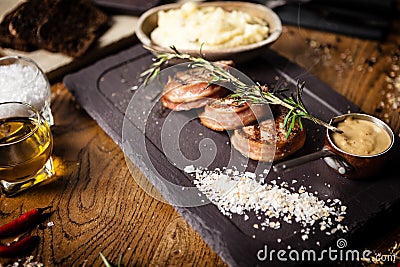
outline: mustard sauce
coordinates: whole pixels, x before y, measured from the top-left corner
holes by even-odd
[[[374,155],[383,152],[390,147],[391,142],[391,138],[389,134],[383,129],[373,122],[367,120],[354,118],[355,117],[347,117],[343,122],[338,123],[337,128],[343,131],[343,134],[335,133],[332,135],[334,144],[339,148],[344,151],[355,155],[364,156]]]

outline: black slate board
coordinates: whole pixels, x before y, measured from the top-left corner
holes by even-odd
[[[355,243],[354,237],[370,223],[389,210],[399,205],[400,179],[395,167],[396,161],[400,156],[399,143],[397,139],[391,159],[383,173],[371,180],[357,181],[342,178],[326,167],[321,159],[299,167],[292,171],[280,175],[270,172],[266,180],[287,181],[290,185],[293,178],[298,180],[296,187],[303,185],[313,192],[318,191],[321,198],[340,198],[349,209],[344,222],[349,228],[349,233],[330,235],[317,231],[306,241],[301,240],[299,225],[282,223],[281,229],[277,230],[268,229],[264,231],[254,229],[253,224],[256,220],[253,215],[247,222],[237,215],[230,218],[222,215],[213,204],[195,207],[174,207],[184,218],[221,257],[229,266],[246,266],[269,265],[268,261],[261,262],[257,258],[257,253],[267,245],[269,249],[277,250],[290,248],[299,250],[312,249],[320,251],[329,247],[337,248],[336,242],[340,236],[347,239],[350,245]],[[84,108],[114,140],[119,146],[126,148],[122,143],[122,131],[125,112],[134,93],[131,89],[142,84],[139,74],[151,64],[153,55],[137,45],[118,54],[108,57],[85,69],[65,77],[64,82]],[[297,79],[306,82],[306,88],[303,95],[304,101],[311,113],[327,121],[333,116],[350,111],[359,111],[358,108],[305,70],[268,49],[256,60],[236,67],[255,81],[278,85],[283,84],[293,89]],[[169,113],[156,103],[147,122],[145,135],[139,127],[131,127],[132,161],[161,192],[170,200],[180,192],[165,190],[165,184],[160,179],[182,186],[190,186],[193,179],[171,163],[165,155],[160,140],[160,129]],[[210,166],[223,167],[226,162],[225,153],[232,153],[226,143],[229,139],[226,134],[213,132],[200,124],[198,120],[193,120],[180,133],[181,152],[196,158],[199,154],[199,143],[204,138],[211,138],[215,143],[222,156],[216,157]],[[308,137],[304,148],[294,156],[310,153],[322,147],[324,140],[324,130],[314,124],[306,123]],[[257,162],[249,160],[247,170],[255,170]],[[273,265],[286,265],[289,263],[275,261]],[[177,116],[192,116],[188,113],[181,113]],[[149,95],[148,101],[152,101],[155,95]],[[295,265],[300,262],[291,262]],[[282,240],[279,244],[277,238]]]
[[[156,5],[160,4],[161,0],[92,0],[95,4],[113,13],[122,14],[139,15],[151,8],[155,7]]]
[[[381,40],[385,38],[391,26],[393,17],[393,1],[377,1],[373,3],[361,4],[356,1],[340,5],[340,3],[337,5],[321,2],[313,1],[309,3],[300,5],[296,3],[282,6],[273,9],[279,16],[284,24],[293,25],[299,27],[303,27],[342,34],[362,38],[377,40]],[[362,5],[366,10],[360,8]]]

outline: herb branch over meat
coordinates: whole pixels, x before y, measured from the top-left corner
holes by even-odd
[[[147,47],[145,47],[158,55],[149,69],[141,73],[141,77],[145,77],[144,85],[157,77],[160,72],[163,65],[167,64],[169,60],[178,59],[193,62],[192,67],[199,67],[209,71],[212,76],[211,84],[216,83],[230,83],[234,86],[233,96],[238,97],[243,100],[253,104],[263,104],[280,105],[286,107],[289,111],[285,119],[285,126],[288,132],[287,137],[295,126],[296,120],[302,129],[302,119],[307,119],[332,131],[342,133],[342,131],[331,125],[310,114],[304,104],[301,96],[305,83],[297,83],[297,91],[295,95],[293,94],[288,97],[281,93],[282,90],[273,92],[265,90],[266,87],[259,85],[261,84],[249,85],[244,83],[235,77],[227,70],[203,58],[193,56],[179,52],[174,46],[171,46],[172,52],[160,52]]]

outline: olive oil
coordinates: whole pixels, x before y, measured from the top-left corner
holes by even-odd
[[[39,121],[35,118],[23,117],[9,117],[11,118],[0,119],[0,179],[2,183],[16,183],[23,182],[33,177],[43,169],[50,158],[52,152],[53,140],[48,124],[44,121]],[[46,178],[44,174],[42,180]],[[35,183],[40,182],[36,180]]]

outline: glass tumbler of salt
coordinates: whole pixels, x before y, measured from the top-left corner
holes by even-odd
[[[37,64],[32,60],[28,58],[19,56],[8,56],[0,58],[0,103],[5,102],[16,101],[30,104],[30,105],[39,110],[41,115],[45,118],[49,125],[52,126],[54,122],[50,107],[51,97],[50,85],[46,76]]]

